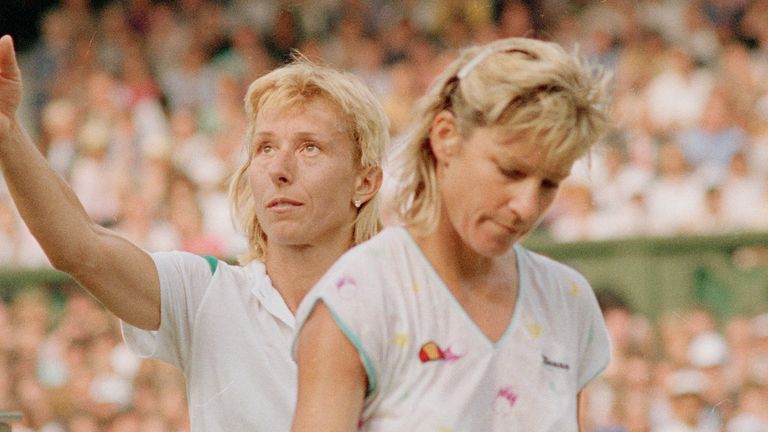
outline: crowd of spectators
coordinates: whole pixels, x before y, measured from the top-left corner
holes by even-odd
[[[289,59],[294,48],[311,59],[358,74],[381,100],[389,116],[394,147],[405,132],[413,104],[459,47],[507,36],[540,37],[560,42],[611,72],[614,129],[587,159],[578,163],[541,229],[557,241],[768,231],[768,0],[577,0],[431,0],[409,1],[381,0],[226,0],[124,0],[94,5],[88,0],[63,0],[41,18],[39,41],[19,54],[25,87],[21,117],[54,168],[70,183],[92,217],[150,251],[177,249],[229,258],[245,250],[244,239],[232,229],[227,201],[227,177],[239,165],[246,121],[241,103],[249,82]],[[27,289],[0,308],[0,409],[22,409],[25,419],[19,431],[182,431],[188,428],[183,379],[176,371],[157,362],[139,362],[123,346],[116,321],[74,286],[54,305],[47,290]],[[731,432],[768,431],[768,316],[735,318],[719,325],[704,309],[679,313],[654,324],[609,300],[606,315],[615,342],[613,363],[591,392],[589,416],[592,431],[727,430]],[[4,188],[0,183],[0,267],[46,267],[46,259],[19,219]],[[672,418],[702,414],[700,429],[673,429]]]
[[[687,311],[667,311],[653,323],[647,317],[633,312],[621,297],[610,291],[601,291],[598,295],[612,342],[612,358],[608,369],[588,387],[588,432],[751,432],[768,431],[768,313],[750,317],[734,316],[720,323],[707,308],[694,306]]]
[[[0,408],[21,411],[24,420],[14,425],[14,432],[181,432],[190,430],[184,378],[175,367],[156,361],[143,361],[132,354],[122,340],[117,319],[76,286],[71,285],[54,298],[51,290],[43,287],[23,289],[10,303],[0,303]],[[768,313],[752,316],[733,316],[720,322],[706,307],[695,307],[684,311],[663,313],[655,323],[646,316],[634,312],[621,297],[609,290],[601,290],[598,295],[612,341],[612,358],[608,369],[588,386],[585,432],[768,432]]]

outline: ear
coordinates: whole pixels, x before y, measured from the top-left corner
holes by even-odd
[[[354,197],[353,195],[353,200],[358,200],[362,203],[365,203],[372,199],[379,190],[382,184],[383,178],[381,167],[377,166],[368,167],[362,168],[356,179]]]
[[[461,138],[457,122],[454,114],[444,109],[434,118],[429,135],[431,149],[439,164],[447,164],[451,158],[459,151]]]

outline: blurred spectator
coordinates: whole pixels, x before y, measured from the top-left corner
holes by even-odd
[[[699,120],[714,83],[714,79],[711,72],[696,65],[695,61],[687,50],[678,46],[671,46],[662,53],[666,64],[662,71],[649,82],[645,92],[647,112],[653,130],[664,133],[680,128],[692,127]]]
[[[535,36],[535,30],[534,13],[529,3],[519,0],[508,0],[501,3],[498,19],[498,23],[499,31],[498,36],[502,38],[509,37],[531,37]]]
[[[65,99],[56,99],[47,104],[43,110],[41,117],[43,139],[47,146],[46,157],[53,168],[65,178],[69,178],[73,164],[78,156],[76,146],[76,136],[78,123],[76,105]]]
[[[196,185],[188,178],[182,175],[176,175],[171,181],[168,206],[169,218],[179,237],[180,249],[201,255],[210,255],[223,258],[224,245],[222,240],[213,233],[204,231],[204,216],[198,200]]]
[[[253,28],[247,25],[239,25],[232,29],[229,47],[216,55],[212,61],[217,70],[231,76],[239,83],[251,82],[273,67],[273,62],[264,46],[261,35]]]
[[[705,377],[705,384],[701,391],[701,398],[708,404],[710,416],[718,415],[718,421],[729,416],[732,412],[735,403],[729,398],[733,390],[727,380],[725,366],[728,362],[729,350],[724,338],[717,331],[708,331],[696,335],[690,342],[688,346],[688,356],[689,364],[696,368]]]
[[[739,151],[733,154],[729,162],[726,174],[721,183],[723,207],[725,220],[723,226],[731,230],[760,229],[761,222],[764,227],[766,222],[759,220],[760,212],[753,213],[751,209],[755,207],[760,208],[759,202],[766,200],[766,191],[768,184],[753,172],[744,152]]]
[[[666,387],[670,409],[670,417],[664,421],[659,426],[652,428],[653,432],[714,432],[719,430],[716,422],[707,418],[708,413],[706,403],[702,395],[707,384],[706,377],[697,370],[681,369],[673,372],[667,377]]]
[[[193,42],[189,45],[184,47],[178,64],[172,66],[160,73],[160,84],[167,98],[172,109],[201,109],[208,101],[213,100],[215,93],[215,72],[207,63],[207,54],[199,43]]]
[[[147,202],[147,198],[140,193],[128,191],[121,198],[122,203],[121,211],[113,228],[119,233],[138,245],[149,250],[172,250],[178,248],[179,242],[177,233],[167,220],[158,216],[157,211]]]
[[[406,62],[399,62],[392,65],[390,72],[390,77],[391,91],[383,97],[382,103],[390,121],[390,132],[393,137],[397,137],[406,131],[405,129],[410,120],[414,104],[419,95],[417,90],[418,86],[411,65]]]
[[[733,417],[727,422],[726,429],[727,432],[756,432],[768,430],[768,410],[765,409],[768,405],[768,386],[750,383],[744,386],[741,390],[739,409]]]
[[[721,188],[717,186],[711,186],[704,192],[703,204],[700,215],[694,219],[690,226],[690,232],[694,234],[712,234],[729,232],[733,229],[728,223],[726,214],[727,210],[723,201],[723,192]]]
[[[735,108],[724,89],[716,88],[710,95],[705,103],[703,112],[696,126],[682,129],[677,138],[688,163],[692,170],[710,182],[721,180],[734,154],[744,149],[746,142],[745,131],[735,123]]]
[[[118,213],[120,204],[116,194],[118,190],[116,186],[118,180],[115,176],[115,169],[108,157],[109,146],[111,141],[109,126],[98,120],[94,120],[83,125],[79,133],[78,141],[83,155],[77,160],[72,168],[71,181],[73,191],[77,194],[91,218],[100,224],[111,225],[114,221]]]
[[[73,50],[75,40],[75,22],[69,20],[68,16],[63,10],[55,9],[46,13],[42,20],[41,31],[41,37],[29,53],[27,59],[30,73],[26,74],[30,79],[30,92],[34,112],[39,113],[50,98],[57,81],[63,78],[64,66],[71,61],[70,57]]]
[[[578,181],[567,181],[560,188],[558,199],[562,208],[561,212],[550,226],[550,231],[554,239],[561,241],[583,241],[591,239],[597,240],[606,238],[610,234],[605,231],[611,228],[606,224],[602,214],[597,211],[593,203],[592,189],[585,183]]]
[[[706,183],[697,177],[693,176],[685,157],[677,143],[673,141],[662,144],[658,158],[659,169],[657,178],[651,182],[646,192],[649,225],[652,233],[658,235],[672,235],[692,232],[696,223],[696,219],[703,214]]]
[[[300,27],[300,20],[297,16],[299,12],[293,8],[281,7],[276,13],[273,22],[272,32],[268,34],[264,42],[268,52],[272,58],[277,64],[281,64],[290,60],[291,52],[292,48],[299,46],[303,37]]]

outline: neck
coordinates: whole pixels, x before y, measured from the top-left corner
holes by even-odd
[[[265,259],[265,267],[273,285],[281,295],[291,311],[295,313],[298,306],[306,294],[338,258],[352,246],[351,235],[344,238],[335,238],[321,244],[313,245],[283,245],[267,244]]]
[[[515,265],[508,265],[511,256],[514,263],[514,250],[499,257],[489,257],[479,254],[463,241],[448,220],[447,216],[442,215],[436,229],[431,233],[424,235],[420,235],[411,230],[412,235],[436,271],[448,286],[453,289],[470,291],[493,290],[498,286],[494,281],[503,280],[516,280],[517,269]]]

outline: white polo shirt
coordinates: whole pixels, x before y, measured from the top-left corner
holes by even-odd
[[[219,261],[214,272],[205,258],[185,252],[164,252],[151,254],[160,275],[161,297],[161,323],[158,331],[146,331],[122,323],[124,337],[129,346],[141,356],[161,360],[179,367],[186,377],[191,428],[192,432],[213,432],[254,431],[273,432],[288,431],[295,408],[296,384],[296,366],[289,352],[295,319],[282,298],[272,285],[261,262],[254,262],[244,267],[230,265]]]
[[[306,297],[297,314],[299,329],[319,300],[326,304],[338,325],[356,347],[368,375],[369,387],[360,422],[360,430],[382,432],[398,431],[463,432],[541,431],[562,432],[577,431],[577,393],[607,365],[610,353],[607,330],[591,287],[581,275],[569,267],[515,245],[508,264],[518,266],[519,292],[512,318],[504,335],[497,341],[490,340],[467,314],[404,228],[388,228],[341,257]]]

